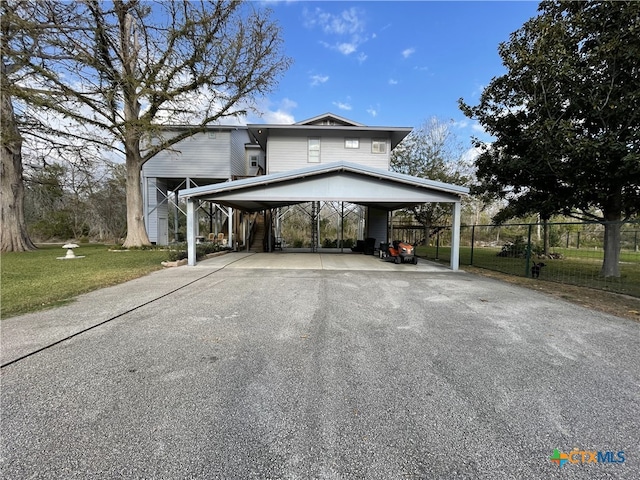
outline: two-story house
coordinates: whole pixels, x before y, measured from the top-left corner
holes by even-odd
[[[291,171],[315,165],[344,161],[389,171],[390,152],[412,129],[403,127],[378,127],[366,126],[332,114],[327,113],[292,125],[266,124],[252,124],[245,126],[211,126],[206,131],[180,142],[171,149],[160,153],[144,164],[142,171],[143,189],[145,196],[145,221],[150,240],[157,245],[166,245],[169,241],[169,208],[177,208],[175,193],[180,190],[266,174]],[[205,212],[210,218],[214,230],[219,231],[228,211],[220,211],[219,207],[213,207],[211,211]],[[175,222],[172,238],[176,238],[178,229]]]
[[[187,240],[189,244],[189,264],[195,264],[195,241],[200,235],[198,217],[204,203],[209,205],[210,219],[222,213],[228,215],[227,227],[234,246],[246,243],[246,217],[232,216],[234,212],[250,212],[267,211],[304,202],[351,202],[366,208],[366,224],[364,236],[375,238],[379,243],[388,241],[389,212],[411,205],[429,202],[448,202],[454,205],[454,221],[459,222],[460,197],[468,192],[466,188],[408,176],[389,171],[390,152],[411,132],[411,128],[367,126],[329,113],[290,125],[261,124],[233,127],[212,127],[206,132],[179,143],[170,151],[162,152],[147,162],[143,169],[144,191],[148,193],[145,205],[145,218],[151,240],[163,245],[168,239],[166,219],[169,193],[180,191],[178,196],[187,200]],[[452,267],[457,268],[457,257],[452,260]]]

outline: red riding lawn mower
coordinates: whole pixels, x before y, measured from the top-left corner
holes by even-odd
[[[387,246],[387,251],[385,252],[385,256],[389,261],[393,261],[397,264],[406,263],[413,263],[414,265],[418,263],[418,259],[414,253],[414,246],[408,243],[402,242],[396,240]]]

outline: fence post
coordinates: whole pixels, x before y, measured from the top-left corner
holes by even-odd
[[[470,261],[470,265],[473,265],[474,245],[475,241],[475,225],[472,225],[471,244]]]
[[[580,236],[581,232],[579,230],[577,233],[577,242],[576,249],[580,249]]]
[[[440,234],[439,236],[440,230],[438,230],[436,236],[436,249],[435,260],[439,260],[439,240]]]
[[[525,277],[530,277],[530,272],[531,250],[531,243],[532,229],[533,225],[529,223],[528,236],[526,251],[525,273]]]

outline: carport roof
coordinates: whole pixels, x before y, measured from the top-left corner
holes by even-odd
[[[342,201],[389,210],[395,210],[417,204],[435,202],[459,202],[462,195],[468,194],[468,188],[346,162],[315,165],[302,169],[276,173],[257,177],[180,190],[179,194],[180,198],[205,200],[245,211],[255,211],[313,201]]]

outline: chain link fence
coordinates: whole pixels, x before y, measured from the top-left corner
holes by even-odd
[[[544,247],[545,224],[474,225],[461,227],[460,264],[484,268],[543,281],[551,281],[606,290],[640,297],[640,222],[622,222],[620,226],[620,240],[619,277],[604,277],[601,273],[604,257],[604,225],[600,223],[547,223],[547,251]],[[450,261],[451,227],[438,227],[427,245],[418,247],[418,254],[428,259],[446,262]]]

